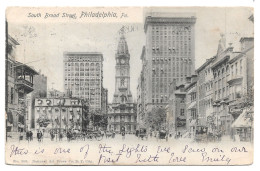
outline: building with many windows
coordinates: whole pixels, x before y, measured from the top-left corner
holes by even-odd
[[[197,104],[198,99],[197,94],[198,80],[197,75],[192,75],[192,77],[187,77],[187,84],[189,84],[185,87],[186,95],[186,124],[187,132],[189,132],[191,137],[194,137],[195,133],[196,127],[198,124],[198,108]]]
[[[102,100],[103,76],[103,56],[101,53],[93,52],[64,52],[64,86],[65,92],[69,92],[72,97],[82,98],[88,100],[90,104],[90,110],[95,111],[101,111],[102,105]]]
[[[7,115],[6,128],[6,136],[14,138],[23,137],[25,132],[28,130],[27,123],[25,123],[29,121],[28,114],[28,106],[26,99],[27,95],[34,90],[34,76],[38,74],[33,68],[27,65],[20,62],[16,61],[16,46],[20,44],[8,34],[7,40],[6,63],[6,111]]]
[[[253,141],[253,116],[254,108],[253,110],[254,102],[254,38],[250,37],[242,37],[240,40],[241,47],[240,51],[242,52],[230,59],[229,64],[232,69],[228,78],[227,82],[230,86],[229,110],[229,114],[233,115],[234,121],[231,126],[232,128],[232,133],[234,140],[237,135],[241,141]]]
[[[229,60],[235,56],[237,55],[237,53],[233,51],[233,47],[232,46],[226,47],[226,39],[224,35],[221,35],[221,38],[219,42],[217,54],[215,58],[212,62],[212,66],[211,67],[213,74],[213,110],[214,114],[213,115],[216,121],[216,130],[223,135],[230,135],[231,133],[231,124],[233,120],[233,118],[228,112],[228,107],[230,96],[230,87],[228,83],[228,80],[230,76],[230,71],[233,72],[234,68],[233,67],[235,66],[230,66],[229,64]]]
[[[209,132],[213,132],[214,128],[214,123],[213,108],[212,103],[213,105],[213,74],[211,68],[211,63],[214,59],[214,57],[211,58],[206,60],[206,62],[197,69],[196,72],[198,79],[197,86],[198,86],[197,90],[198,100],[198,117],[199,125],[207,127]]]
[[[147,15],[145,22],[144,29],[146,36],[146,44],[141,55],[142,63],[142,72],[143,78],[141,83],[143,87],[141,91],[143,91],[144,105],[142,108],[143,113],[138,113],[138,115],[144,115],[155,106],[164,106],[168,103],[169,85],[175,78],[177,85],[183,82],[187,76],[194,74],[195,66],[195,31],[194,27],[196,20],[195,16],[191,14],[157,13],[152,13]],[[139,117],[144,119],[145,117]]]
[[[136,127],[137,116],[136,115],[136,105],[133,101],[133,100],[130,88],[130,54],[128,50],[128,47],[125,36],[122,34],[119,41],[116,55],[115,56],[116,60],[116,64],[115,68],[116,72],[115,79],[115,90],[112,104],[109,104],[108,115],[108,125],[107,130],[112,131],[114,131],[118,133],[124,130],[128,133],[135,133]]]
[[[78,131],[87,130],[88,111],[89,107],[85,100],[82,99],[64,96],[65,97],[56,97],[52,97],[44,98],[35,98],[35,106],[34,110],[35,116],[35,131],[42,131],[46,137],[50,135],[50,131],[54,131],[55,134],[61,133],[65,135],[68,130]]]

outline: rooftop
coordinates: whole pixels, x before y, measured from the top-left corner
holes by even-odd
[[[66,51],[62,54],[67,55],[99,55],[103,56],[103,54],[99,52],[66,52]]]

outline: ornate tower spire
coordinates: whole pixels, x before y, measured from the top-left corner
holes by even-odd
[[[120,40],[119,41],[117,50],[117,54],[129,54],[128,49],[128,47],[124,34],[121,34]]]
[[[125,36],[124,27],[122,27],[119,32],[120,35],[121,33],[120,39],[118,43],[117,51],[115,55],[116,60],[116,64],[115,68],[116,70],[115,81],[116,79],[115,87],[115,91],[114,96],[113,103],[131,103],[132,101],[132,96],[130,90],[130,64],[129,66],[130,55],[128,49],[128,47]]]

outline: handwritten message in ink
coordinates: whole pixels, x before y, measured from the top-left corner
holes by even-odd
[[[213,147],[203,147],[194,145],[183,145],[178,147],[166,145],[155,145],[151,146],[143,144],[137,144],[133,145],[123,144],[115,146],[114,145],[103,143],[93,145],[87,144],[75,147],[64,146],[60,147],[60,146],[49,148],[39,147],[31,148],[24,146],[12,144],[8,150],[9,152],[9,158],[12,158],[14,163],[23,163],[38,164],[42,163],[49,164],[62,164],[73,165],[86,164],[102,165],[125,164],[157,164],[180,165],[190,164],[196,159],[197,164],[212,165],[232,165],[232,162],[238,162],[233,159],[235,155],[247,155],[249,152],[247,148],[243,146],[234,146],[229,148]],[[29,161],[30,157],[37,156],[46,157],[51,154],[48,160],[47,159],[41,160],[35,160]],[[63,159],[55,159],[56,156],[61,156]],[[77,156],[76,160],[72,160],[73,156]],[[17,160],[20,158],[26,159],[28,160]]]

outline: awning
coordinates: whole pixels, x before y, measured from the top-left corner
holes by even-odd
[[[197,108],[196,107],[196,101],[193,102],[189,105],[187,109],[189,110]]]
[[[196,87],[194,87],[190,89],[187,94],[190,94],[196,92]]]
[[[240,128],[244,127],[245,128],[252,127],[252,121],[249,116],[248,118],[247,116],[247,112],[245,109],[234,122],[232,125],[232,128]]]

